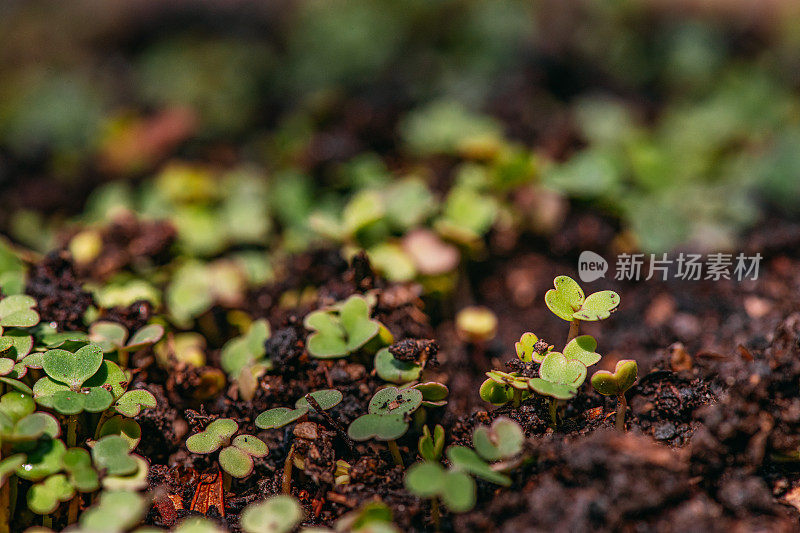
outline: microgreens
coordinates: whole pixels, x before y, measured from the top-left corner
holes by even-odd
[[[617,362],[613,373],[608,371],[602,370],[596,372],[591,379],[591,383],[594,389],[601,394],[608,396],[615,396],[617,401],[616,428],[621,431],[625,431],[625,415],[627,408],[627,401],[624,393],[633,386],[637,379],[638,375],[638,363],[634,360],[626,360],[624,359]]]
[[[297,400],[294,409],[283,407],[279,407],[271,409],[260,414],[255,421],[255,425],[262,429],[280,428],[299,419],[308,413],[312,407],[304,397]],[[324,389],[309,393],[323,410],[328,410],[340,403],[343,398],[341,391],[330,389]]]
[[[473,445],[476,451],[484,458],[490,461],[496,461],[510,458],[516,455],[521,451],[524,440],[524,435],[522,429],[516,422],[504,417],[496,418],[490,427],[482,426],[477,427],[473,433]]]
[[[273,496],[262,502],[255,503],[248,506],[243,510],[240,519],[240,527],[247,533],[287,533],[293,530],[298,523],[303,520],[305,514],[302,508],[294,497],[286,495]]]
[[[345,357],[363,347],[369,341],[378,334],[382,324],[378,321],[370,318],[370,306],[365,298],[354,294],[344,302],[336,305],[329,309],[314,311],[305,317],[304,326],[312,332],[308,337],[306,342],[309,353],[315,357],[325,359]]]
[[[245,334],[231,340],[223,346],[220,356],[220,362],[223,369],[229,376],[237,378],[244,369],[261,361],[264,357],[266,352],[265,343],[271,334],[269,324],[264,318],[253,322]]]
[[[99,321],[92,324],[89,329],[89,339],[101,347],[103,353],[117,353],[120,364],[127,366],[128,354],[157,343],[164,336],[164,328],[159,324],[151,324],[143,327],[137,331],[129,338],[129,332],[125,327],[118,323],[106,321]]]
[[[210,423],[205,430],[189,437],[186,442],[187,447],[192,453],[209,454],[221,448],[219,455],[220,467],[230,476],[241,478],[248,476],[253,470],[254,466],[253,457],[265,457],[268,453],[268,448],[262,441],[254,436],[243,434],[231,439],[238,430],[238,422],[228,418],[221,418]]]
[[[458,513],[469,511],[474,506],[476,498],[476,489],[474,480],[465,472],[451,469],[447,470],[437,462],[429,461],[423,461],[414,464],[407,471],[404,481],[406,488],[413,494],[421,498],[431,499],[432,516],[437,530],[439,529],[438,497],[452,511]]]
[[[568,342],[578,335],[579,327],[579,321],[595,321],[607,318],[615,311],[620,302],[620,297],[616,292],[608,290],[600,291],[585,297],[583,291],[578,283],[570,277],[561,275],[554,279],[554,289],[550,289],[545,296],[545,302],[548,308],[559,317],[570,322],[570,332],[568,338]]]
[[[419,437],[418,446],[418,450],[420,455],[424,460],[437,462],[441,460],[442,454],[444,448],[445,438],[444,429],[440,424],[436,424],[433,435],[426,424],[423,428],[423,435]]]
[[[30,327],[34,326],[38,323],[40,318],[37,312],[33,309],[37,304],[35,299],[26,295],[12,295],[0,300],[0,326],[5,327]]]

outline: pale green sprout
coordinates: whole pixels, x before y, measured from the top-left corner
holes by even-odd
[[[473,445],[476,451],[484,458],[490,461],[497,461],[507,459],[515,456],[521,452],[524,441],[524,434],[519,424],[505,417],[498,417],[490,427],[482,426],[477,427],[473,433]]]
[[[580,321],[595,321],[607,318],[616,310],[620,302],[620,297],[616,292],[608,290],[596,292],[586,297],[580,285],[574,280],[567,276],[559,276],[554,279],[554,289],[550,289],[545,296],[545,302],[548,308],[559,317],[571,323],[567,343],[578,335]]]
[[[307,399],[304,397],[297,400],[294,409],[283,407],[274,408],[260,414],[255,421],[255,425],[262,429],[267,429],[280,428],[301,418],[307,414],[313,407],[309,404]],[[337,405],[342,401],[343,397],[341,391],[330,389],[324,389],[310,393],[311,396],[323,410],[327,410]]]
[[[253,322],[245,334],[231,340],[223,346],[220,356],[221,366],[228,375],[235,378],[239,376],[243,369],[262,362],[266,352],[265,343],[270,335],[269,323],[262,318]]]
[[[623,359],[617,362],[614,373],[608,371],[602,370],[596,372],[591,379],[591,383],[594,389],[601,394],[608,396],[615,396],[617,400],[616,428],[621,431],[625,431],[625,415],[627,408],[627,401],[624,393],[633,386],[637,379],[638,375],[638,365],[636,361]]]
[[[303,519],[305,514],[301,506],[294,497],[286,495],[273,496],[262,502],[251,504],[244,509],[240,518],[240,527],[247,533],[287,533],[293,530]]]
[[[442,456],[445,440],[444,428],[437,423],[432,434],[430,430],[426,424],[423,428],[423,434],[418,441],[418,450],[420,455],[424,460],[436,462],[440,461]]]
[[[83,530],[90,531],[102,531],[106,533],[121,533],[128,530],[140,522],[147,510],[149,502],[144,496],[132,491],[109,491],[100,492],[99,503],[90,508],[81,515],[80,525]]]
[[[244,478],[251,474],[254,468],[253,458],[263,457],[267,455],[269,451],[265,443],[253,435],[241,434],[231,440],[238,430],[238,425],[233,419],[223,418],[215,420],[208,425],[205,430],[189,437],[186,442],[187,447],[192,453],[209,454],[221,448],[219,455],[220,466],[227,475],[239,478]]]
[[[365,298],[357,295],[353,295],[345,301],[329,309],[315,311],[307,315],[304,320],[304,326],[312,332],[308,337],[306,343],[309,353],[315,357],[325,359],[345,357],[363,347],[382,330],[382,324],[378,321],[370,318],[371,307]]]
[[[431,513],[436,529],[439,530],[439,521],[438,500],[440,499],[452,512],[459,513],[467,512],[474,506],[476,499],[476,489],[474,480],[465,472],[451,469],[447,470],[437,462],[427,461],[422,461],[411,466],[406,473],[404,480],[407,490],[418,497],[431,500]]]

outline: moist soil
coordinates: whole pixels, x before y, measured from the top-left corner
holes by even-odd
[[[425,379],[443,382],[451,389],[447,406],[426,410],[427,424],[443,424],[450,444],[469,444],[473,428],[504,415],[520,423],[526,435],[525,459],[512,473],[513,484],[506,489],[479,480],[477,506],[460,516],[443,511],[442,529],[456,531],[797,531],[800,503],[800,268],[797,250],[800,232],[788,222],[771,223],[769,234],[754,232],[744,242],[743,252],[759,251],[764,257],[757,281],[616,281],[612,276],[586,286],[588,290],[613,289],[622,296],[620,310],[602,323],[587,323],[582,332],[596,336],[603,358],[598,368],[612,369],[618,359],[637,359],[640,379],[627,395],[630,408],[625,433],[613,430],[615,402],[585,387],[567,404],[562,426],[551,430],[546,404],[535,396],[518,407],[491,408],[477,394],[486,370],[514,368],[513,344],[524,331],[532,331],[552,344],[561,345],[569,328],[542,304],[556,274],[575,275],[578,251],[589,248],[611,258],[615,252],[614,224],[592,213],[576,212],[558,237],[517,236],[511,247],[503,236],[490,235],[486,260],[473,260],[464,269],[458,291],[449,297],[424,297],[416,284],[389,284],[373,273],[364,255],[347,264],[335,250],[318,250],[287,259],[281,280],[248,293],[245,310],[270,321],[272,332],[265,349],[275,368],[262,378],[252,402],[239,401],[235,383],[219,383],[219,347],[236,332],[218,329],[226,310],[218,305],[197,321],[199,333],[212,324],[207,368],[176,366],[168,371],[158,365],[151,349],[132,355],[133,388],[146,388],[158,398],[158,407],[136,417],[144,432],[137,452],[151,461],[150,484],[156,495],[145,522],[167,528],[186,515],[203,514],[218,519],[233,531],[245,505],[281,491],[284,463],[291,449],[304,458],[303,468],[294,468],[290,489],[307,510],[307,524],[330,524],[365,501],[380,499],[393,508],[395,521],[403,531],[432,530],[429,504],[410,495],[403,487],[403,474],[382,442],[352,443],[340,431],[365,411],[372,394],[383,385],[367,359],[318,361],[307,354],[302,319],[309,310],[370,290],[378,297],[373,314],[395,334],[394,354],[403,360],[428,359]],[[26,291],[38,299],[41,316],[64,330],[75,328],[92,299],[79,285],[90,279],[100,280],[136,261],[167,262],[174,230],[167,225],[125,221],[105,231],[102,266],[76,269],[65,252],[50,254],[34,265]],[[242,431],[257,435],[269,445],[269,456],[256,460],[255,473],[224,490],[214,457],[191,454],[185,449],[185,438],[218,417],[236,418]],[[311,411],[307,420],[276,430],[259,430],[252,422],[262,410],[285,405],[320,387],[340,389],[345,397],[326,419]],[[482,345],[460,341],[453,323],[453,311],[471,303],[489,306],[500,319],[496,338]],[[101,309],[101,316],[135,329],[157,311],[141,302],[124,309]],[[279,306],[282,293],[316,288],[316,300],[293,309]],[[398,441],[406,466],[418,460],[414,431]],[[337,459],[351,464],[349,485],[334,484]]]

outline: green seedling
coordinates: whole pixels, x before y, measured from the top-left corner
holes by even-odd
[[[121,414],[131,418],[138,416],[143,408],[155,408],[157,404],[155,396],[147,390],[138,389],[125,392],[114,404],[114,409]]]
[[[431,516],[436,530],[440,530],[439,499],[453,512],[458,513],[468,512],[474,506],[476,499],[476,488],[474,480],[464,471],[452,469],[445,469],[439,462],[423,461],[411,466],[406,473],[404,483],[407,490],[416,496],[422,498],[431,499]]]
[[[309,353],[315,357],[323,359],[328,359],[345,357],[363,347],[385,327],[378,321],[370,318],[370,306],[365,298],[357,295],[353,295],[345,301],[329,309],[314,311],[305,317],[304,326],[313,333],[308,336],[306,344]]]
[[[255,425],[262,429],[268,429],[279,428],[298,420],[307,414],[313,407],[309,404],[307,399],[304,397],[297,400],[294,409],[283,407],[274,408],[260,414],[255,421]],[[344,397],[340,391],[331,389],[324,389],[310,393],[323,410],[327,410],[339,404]]]
[[[238,378],[243,369],[261,363],[266,353],[265,343],[271,334],[269,324],[264,318],[253,322],[246,333],[229,341],[223,346],[220,356],[221,367],[231,378]]]
[[[485,373],[488,378],[482,385],[480,390],[481,398],[496,405],[501,405],[513,400],[514,407],[518,407],[524,399],[530,396],[530,392],[529,379],[516,372],[510,373],[494,370]]]
[[[64,470],[67,474],[70,485],[75,488],[78,492],[87,493],[96,491],[99,487],[99,478],[98,473],[92,466],[92,460],[89,452],[82,448],[74,447],[76,448],[69,448],[65,453],[62,460]]]
[[[633,386],[637,379],[638,375],[638,363],[634,360],[619,360],[616,365],[613,373],[608,371],[602,370],[596,372],[591,379],[591,383],[594,389],[601,394],[608,396],[615,396],[617,400],[616,423],[616,428],[621,431],[625,431],[625,416],[627,408],[627,401],[624,393]]]
[[[418,380],[424,367],[424,364],[418,364],[413,361],[402,361],[395,358],[391,353],[388,348],[383,348],[377,352],[374,361],[374,367],[379,377],[385,381],[401,385]]]
[[[432,434],[427,425],[423,426],[423,435],[419,437],[418,446],[418,451],[423,460],[435,462],[439,462],[442,456],[445,440],[444,428],[437,424]]]
[[[63,457],[66,451],[66,447],[62,441],[57,439],[40,439],[36,443],[34,448],[25,450],[25,462],[17,468],[15,472],[17,476],[23,479],[36,482],[58,472],[62,469],[63,461]]]
[[[208,519],[195,516],[187,518],[179,522],[176,527],[172,530],[175,533],[227,533],[215,521]],[[152,532],[148,531],[143,531],[142,528],[138,528],[135,533],[161,533],[160,529]]]
[[[443,384],[436,382],[423,382],[411,385],[406,385],[400,389],[413,388],[420,391],[423,396],[422,407],[440,407],[446,405],[449,393],[449,389]]]
[[[146,498],[136,492],[128,491],[105,491],[100,494],[98,504],[87,510],[81,515],[80,524],[82,531],[102,531],[106,533],[121,533],[130,529],[140,522],[148,508],[149,502]]]
[[[255,503],[248,506],[243,510],[240,519],[240,527],[247,533],[287,533],[293,530],[303,519],[305,514],[299,503],[294,497],[286,495],[273,496],[262,502]]]
[[[458,312],[456,319],[456,331],[460,338],[466,342],[478,344],[485,343],[493,339],[496,335],[498,322],[496,315],[490,309],[480,306],[473,306],[465,308]]]
[[[348,532],[357,533],[399,533],[399,529],[392,523],[393,519],[393,514],[391,508],[381,501],[371,501],[361,505],[358,509],[349,512],[340,517],[335,523],[335,531],[338,533]]]
[[[492,469],[491,465],[474,450],[463,446],[450,446],[446,452],[447,458],[451,463],[453,468],[473,475],[495,484],[503,486],[509,486],[512,480],[506,475]]]
[[[520,341],[515,343],[515,350],[519,360],[526,363],[534,362],[541,363],[544,358],[554,347],[539,339],[534,333],[526,332],[521,336]]]
[[[240,478],[244,478],[251,474],[254,468],[253,457],[264,457],[269,453],[266,444],[255,436],[243,434],[237,436],[231,440],[238,430],[238,424],[233,419],[223,418],[211,422],[205,430],[189,437],[186,442],[187,447],[192,453],[209,454],[222,448],[219,454],[220,465],[225,475]],[[230,480],[226,477],[226,484],[230,485]]]
[[[129,338],[129,332],[125,327],[118,323],[106,321],[99,321],[92,324],[89,329],[89,339],[101,347],[103,353],[117,353],[118,361],[123,367],[127,367],[129,354],[155,344],[164,336],[164,327],[158,324],[151,324],[143,327],[137,331]]]
[[[138,464],[135,459],[131,456],[128,441],[122,437],[117,435],[108,435],[97,441],[92,449],[91,453],[94,465],[102,472],[114,476],[123,476],[135,473],[138,469]]]
[[[504,417],[500,417],[495,420],[490,427],[482,426],[477,427],[473,433],[473,445],[476,451],[484,458],[490,461],[497,461],[512,458],[522,451],[524,440],[524,434],[521,428],[516,422]]]
[[[457,185],[451,189],[445,201],[443,213],[441,217],[435,221],[434,228],[445,238],[467,246],[475,246],[480,239],[492,226],[498,213],[499,207],[496,200],[492,197],[481,193],[469,186]]]
[[[141,490],[146,489],[149,485],[148,481],[149,467],[149,463],[143,458],[137,455],[131,455],[137,464],[137,469],[132,474],[122,475],[107,475],[102,478],[102,486],[104,490]]]
[[[399,389],[395,387],[387,387],[377,392],[370,401],[367,414],[360,416],[351,423],[348,429],[348,434],[351,439],[358,441],[365,441],[371,439],[386,441],[397,466],[403,466],[402,457],[395,441],[407,432],[409,425],[407,418],[423,404],[423,393],[415,388]]]
[[[37,312],[33,309],[37,304],[35,299],[26,295],[12,295],[0,300],[0,326],[5,327],[31,327],[39,323],[40,318]]]
[[[126,440],[131,450],[135,449],[141,439],[141,428],[137,422],[119,415],[115,415],[103,422],[99,427],[96,437],[98,439],[108,435],[118,435]]]
[[[54,512],[60,503],[68,501],[73,498],[75,494],[75,490],[69,482],[64,474],[55,474],[42,481],[31,486],[27,493],[27,504],[29,509],[35,513],[42,515],[48,515]]]
[[[17,443],[34,441],[44,436],[54,439],[60,435],[61,428],[54,416],[44,412],[35,412],[35,403],[31,396],[22,392],[12,391],[0,397],[0,440],[4,443]]]
[[[567,343],[579,335],[580,321],[595,321],[607,318],[615,311],[620,302],[620,297],[616,292],[608,290],[596,292],[586,297],[578,282],[567,276],[559,276],[554,279],[554,289],[550,289],[545,296],[545,302],[548,308],[559,317],[570,322],[570,328]]]
[[[539,370],[539,377],[530,379],[529,384],[532,390],[544,396],[550,396],[550,416],[554,427],[558,425],[557,401],[573,398],[576,394],[578,389],[583,383],[586,377],[587,371],[586,365],[580,361],[568,359],[565,355],[559,352],[550,352],[544,359]]]

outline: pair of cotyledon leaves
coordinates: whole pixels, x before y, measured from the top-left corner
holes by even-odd
[[[561,318],[568,321],[576,320],[595,321],[604,319],[617,309],[620,302],[620,297],[615,291],[606,290],[597,292],[585,297],[583,290],[577,282],[568,276],[559,276],[554,279],[554,289],[550,289],[545,295],[545,303],[552,312]]]

